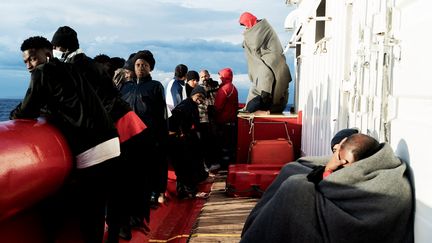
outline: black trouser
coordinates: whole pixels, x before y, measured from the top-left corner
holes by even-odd
[[[226,169],[228,168],[229,164],[235,162],[236,158],[237,135],[237,123],[227,123],[225,124],[217,124],[217,136],[218,140],[220,161],[221,168]]]
[[[200,133],[200,140],[199,147],[196,149],[202,154],[205,163],[208,168],[212,165],[218,163],[218,151],[216,143],[216,136],[214,127],[215,126],[210,123],[206,122],[207,123],[200,123],[198,129]]]
[[[175,171],[177,177],[177,181],[187,186],[192,188],[196,188],[198,183],[206,179],[208,175],[204,168],[203,161],[200,151],[198,151],[198,145],[200,141],[194,132],[190,132],[192,133],[186,134],[182,137],[170,136],[170,142],[169,146],[171,154],[171,161]]]
[[[135,216],[141,219],[145,219],[149,220],[149,215],[150,211],[149,200],[151,191],[149,177],[152,172],[151,165],[154,155],[154,143],[148,135],[144,132],[133,137],[121,145],[122,153],[127,166],[127,170],[123,179],[122,185],[123,199],[125,203],[122,208],[128,216]]]
[[[77,169],[77,198],[78,214],[81,233],[85,243],[98,243],[103,241],[105,218],[105,208],[108,197],[112,197],[113,189],[116,185],[115,167],[119,165],[120,162],[119,157],[117,157],[83,169]]]

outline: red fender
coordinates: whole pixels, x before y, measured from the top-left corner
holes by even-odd
[[[40,118],[39,120],[16,120],[0,123],[0,186],[1,190],[0,197],[0,222],[30,207],[37,202],[51,194],[60,188],[71,169],[72,165],[72,156],[66,141],[61,133],[54,127]]]

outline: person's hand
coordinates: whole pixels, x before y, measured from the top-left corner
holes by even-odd
[[[333,155],[328,163],[326,164],[325,171],[331,171],[331,172],[335,171],[340,167],[344,164],[343,163],[340,159],[339,157],[340,145],[348,138],[344,138],[339,144],[335,145],[335,149],[333,153]]]

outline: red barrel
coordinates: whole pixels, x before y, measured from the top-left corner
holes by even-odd
[[[40,118],[39,120],[17,120],[0,123],[0,221],[7,219],[32,205],[51,194],[60,188],[71,169],[72,165],[72,156],[66,141],[61,133],[54,127]]]

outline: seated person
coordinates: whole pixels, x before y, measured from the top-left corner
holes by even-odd
[[[295,162],[288,163],[282,167],[278,175],[272,183],[266,190],[260,199],[250,213],[245,223],[243,228],[243,232],[248,228],[263,207],[273,196],[277,191],[282,183],[289,177],[296,174],[306,174],[310,173],[312,169],[318,166],[323,165],[330,160],[331,156],[324,156],[320,158],[319,165],[313,164],[309,162],[309,157],[304,157],[299,159]],[[334,136],[331,141],[331,150],[334,152],[339,145],[343,139],[351,135],[358,133],[358,130],[354,128],[350,128],[348,129],[343,129],[338,132]],[[314,162],[319,158],[313,157]]]
[[[354,134],[346,139],[335,152],[329,162],[321,173],[312,169],[323,162],[323,157],[312,157],[300,160],[291,166],[292,172],[279,186],[274,193],[249,222],[244,228],[241,242],[404,242],[412,240],[412,191],[407,175],[407,166],[395,156],[390,146],[386,143],[380,144],[372,138],[363,134]],[[312,170],[320,180],[309,180]],[[333,171],[326,176],[326,168]]]

